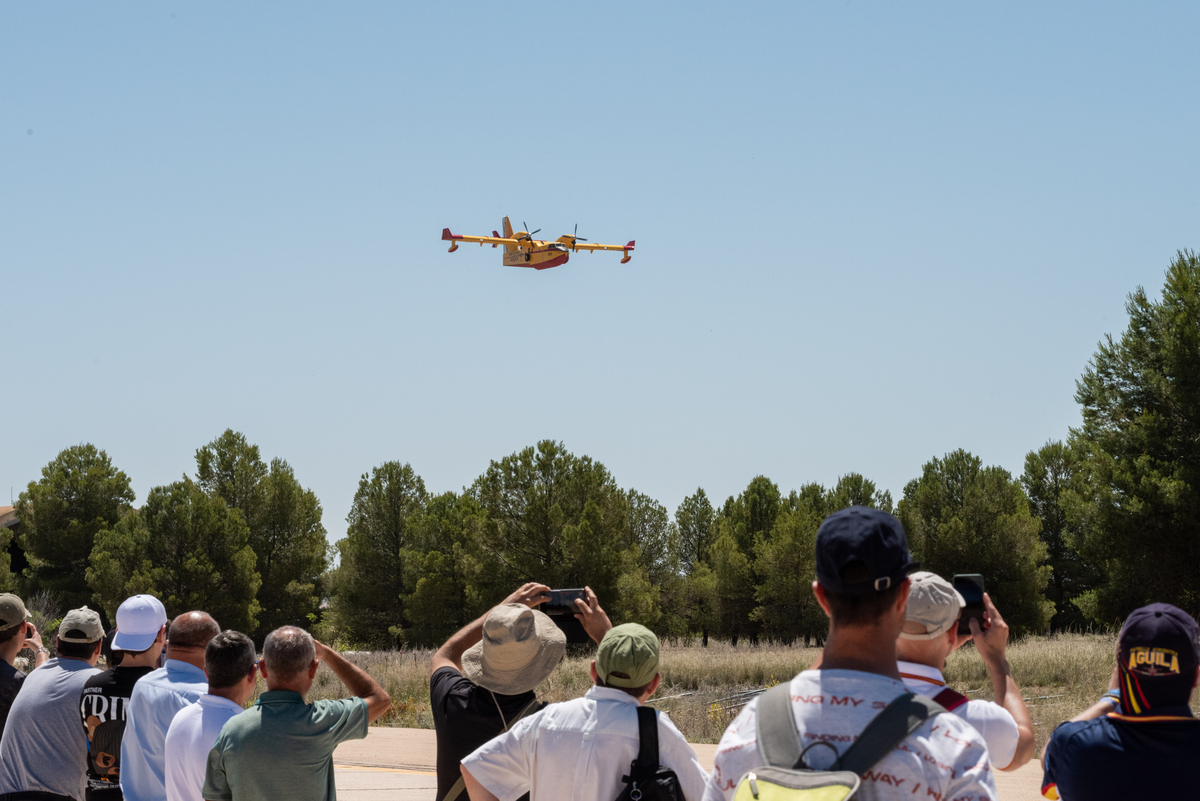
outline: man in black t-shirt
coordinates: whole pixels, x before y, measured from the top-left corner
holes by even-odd
[[[10,593],[2,593],[0,597],[0,735],[3,731],[11,707],[27,675],[12,664],[23,649],[29,648],[34,651],[34,667],[41,666],[49,657],[49,651],[44,646],[36,627],[28,622],[29,614],[20,598]]]
[[[528,582],[482,617],[457,632],[435,652],[431,664],[430,693],[437,743],[437,801],[466,801],[467,795],[461,778],[460,761],[489,740],[509,729],[517,720],[546,706],[536,700],[534,689],[548,677],[565,653],[565,637],[552,620],[533,608],[549,600],[549,586]],[[592,640],[599,642],[612,625],[591,589],[586,589],[587,600],[577,600],[578,618]]]
[[[119,783],[121,741],[125,730],[127,705],[135,683],[156,668],[165,642],[167,618],[163,604],[152,596],[141,595],[128,598],[117,611],[117,633],[113,641],[113,650],[122,653],[118,666],[88,678],[81,695],[80,714],[88,739],[88,774],[87,801],[120,801],[123,797]]]

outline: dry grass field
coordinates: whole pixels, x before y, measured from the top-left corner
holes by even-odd
[[[691,742],[715,743],[740,708],[744,693],[759,690],[787,679],[812,664],[820,649],[784,646],[713,643],[706,649],[693,644],[664,643],[662,654],[663,683],[652,704],[666,711]],[[1032,638],[1009,645],[1009,661],[1036,725],[1038,753],[1056,725],[1094,703],[1107,687],[1114,664],[1115,637],[1108,635],[1063,635],[1047,638]],[[432,728],[428,691],[429,650],[407,650],[355,655],[351,658],[378,680],[393,697],[394,710],[376,725]],[[580,697],[591,684],[588,667],[592,654],[570,655],[538,689],[539,697],[554,702]],[[991,685],[982,662],[970,645],[953,655],[945,673],[950,686],[972,698],[992,699]],[[346,693],[332,672],[322,666],[311,697],[341,697]]]

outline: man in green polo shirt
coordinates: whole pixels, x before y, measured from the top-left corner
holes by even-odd
[[[391,704],[389,696],[370,676],[300,629],[288,626],[276,630],[267,636],[259,669],[268,687],[251,709],[233,717],[225,724],[209,756],[202,796],[209,801],[334,801],[336,795],[332,756],[337,745],[346,740],[366,738],[369,723],[387,712]],[[355,697],[305,703],[320,661],[324,661]]]

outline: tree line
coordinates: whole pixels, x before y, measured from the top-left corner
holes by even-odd
[[[1020,477],[961,449],[927,461],[897,501],[860,473],[845,474],[828,487],[814,482],[786,492],[764,475],[753,478],[742,492],[715,505],[700,487],[670,513],[658,500],[619,484],[603,464],[549,439],[493,462],[462,491],[431,494],[411,464],[391,460],[362,475],[349,513],[346,538],[329,545],[319,502],[280,457],[267,463],[243,434],[229,430],[196,451],[196,474],[151,490],[139,508],[126,475],[89,443],[64,449],[21,494],[16,506],[20,535],[0,528],[0,590],[55,592],[65,605],[96,604],[109,616],[126,596],[145,591],[161,597],[171,613],[204,607],[226,626],[262,635],[283,623],[314,627],[361,647],[434,646],[526,580],[596,590],[614,620],[642,622],[664,636],[819,643],[827,624],[811,593],[816,530],[825,515],[850,505],[869,505],[897,514],[923,567],[941,574],[980,573],[1016,634],[1111,626],[1144,602],[1167,601],[1200,613],[1200,358],[1200,258],[1183,251],[1170,263],[1161,299],[1152,301],[1140,287],[1128,299],[1129,326],[1119,338],[1105,337],[1076,386],[1083,421],[1064,438],[1029,452]]]

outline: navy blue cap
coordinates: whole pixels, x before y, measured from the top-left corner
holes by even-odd
[[[1128,711],[1142,712],[1155,707],[1184,703],[1191,690],[1199,659],[1200,628],[1192,617],[1177,607],[1161,602],[1138,608],[1127,617],[1118,638],[1118,656],[1121,662],[1121,681],[1122,699]]]
[[[822,523],[816,536],[816,569],[818,581],[828,591],[846,595],[860,595],[897,586],[910,572],[919,568],[920,564],[912,559],[903,528],[894,516],[870,507],[852,506],[829,515]],[[843,583],[841,574],[846,567],[857,560],[866,568],[867,580],[850,584]]]

